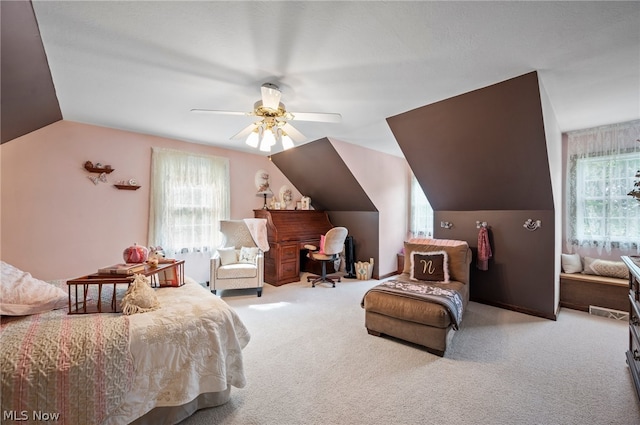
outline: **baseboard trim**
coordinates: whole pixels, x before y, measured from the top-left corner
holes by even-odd
[[[476,302],[488,305],[529,315],[543,318],[555,321],[557,320],[557,313],[551,314],[544,313],[539,311],[525,308],[508,304],[490,301],[476,298],[473,297],[469,300]]]

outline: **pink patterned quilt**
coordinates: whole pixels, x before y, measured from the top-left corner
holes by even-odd
[[[133,363],[129,348],[129,321],[126,316],[110,314],[68,315],[65,309],[23,317],[2,317],[0,325],[1,391],[1,407],[4,423],[23,421],[34,423],[45,420],[61,424],[89,425],[102,423],[108,415],[125,400],[133,380]]]

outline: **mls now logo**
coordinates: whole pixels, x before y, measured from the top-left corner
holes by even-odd
[[[29,412],[24,410],[20,411],[11,410],[9,411],[3,411],[2,417],[3,421],[44,421],[58,421],[60,418],[60,413],[55,413],[39,411],[35,411]]]

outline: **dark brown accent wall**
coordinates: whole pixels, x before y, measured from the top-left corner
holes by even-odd
[[[554,209],[537,72],[528,74],[416,109],[387,119],[389,125],[412,170],[425,191],[434,210],[464,211],[469,210],[505,210]]]
[[[368,262],[370,258],[374,258],[373,279],[380,279],[379,270],[377,264],[379,260],[379,212],[341,211],[332,211],[328,213],[332,224],[340,223],[339,225],[349,229],[349,233],[353,238],[355,256],[355,260]]]
[[[26,0],[0,2],[1,28],[1,107],[0,142],[4,143],[31,132],[62,119],[62,115],[51,76],[49,67],[31,2]]]
[[[330,211],[377,211],[375,206],[328,139],[323,138],[271,156],[272,162],[277,166],[302,194],[311,198],[311,203],[315,209]]]
[[[378,210],[328,139],[323,138],[271,156],[272,161],[302,194],[311,198],[311,203],[315,209],[327,211],[333,225],[346,227],[354,240],[356,259],[360,261],[367,261],[372,257],[377,264],[379,252],[379,217]],[[374,277],[377,277],[377,268],[374,264]]]
[[[411,168],[435,210],[435,238],[466,240],[474,251],[474,264],[476,260],[478,236],[476,221],[486,221],[489,225],[494,255],[488,271],[479,271],[473,263],[471,278],[471,299],[477,301],[547,318],[555,318],[555,278],[554,206],[538,77],[536,71],[521,76],[388,118],[388,123]],[[531,233],[522,226],[529,218],[542,221],[542,228]],[[451,230],[440,227],[442,220],[453,223]]]
[[[473,252],[473,262],[471,266],[471,284],[470,291],[472,300],[550,319],[555,319],[554,296],[555,292],[554,267],[554,240],[555,228],[553,211],[543,210],[509,211],[439,211],[434,213],[435,222],[434,237],[444,239],[467,240]],[[493,257],[489,261],[488,271],[479,270],[476,266],[479,230],[476,226],[476,221],[487,221],[490,244],[493,252]],[[533,232],[523,228],[526,219],[541,220],[542,226]],[[453,224],[453,228],[447,229],[439,227],[442,220]]]

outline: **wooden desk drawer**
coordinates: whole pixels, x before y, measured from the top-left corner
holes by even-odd
[[[295,279],[295,281],[299,280],[299,273],[297,264],[294,260],[290,262],[284,262],[280,264],[280,274],[282,279]]]
[[[292,261],[297,260],[299,254],[298,245],[296,244],[288,244],[286,245],[282,245],[281,248],[281,261],[285,262],[288,261]]]

